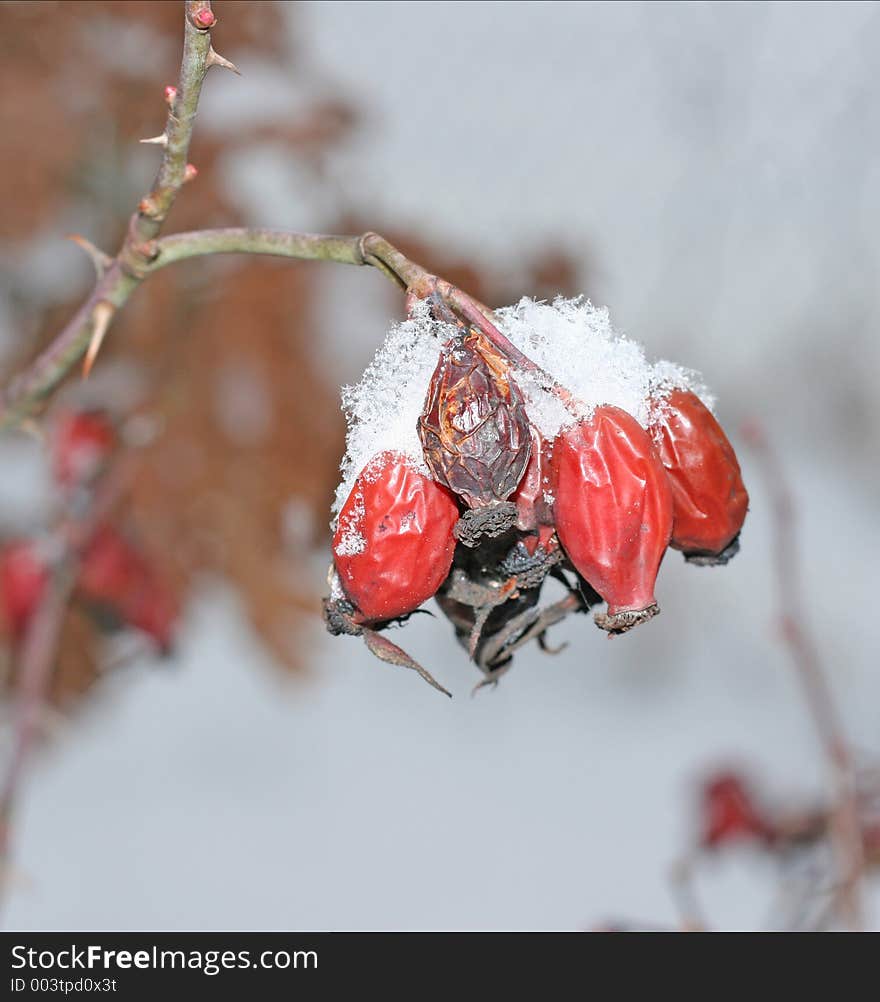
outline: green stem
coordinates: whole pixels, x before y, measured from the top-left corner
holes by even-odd
[[[169,235],[156,243],[157,252],[147,269],[148,273],[179,261],[198,256],[235,253],[265,255],[308,260],[322,260],[357,265],[366,264],[360,246],[360,238],[356,237],[297,233],[265,229],[228,228],[191,232]]]
[[[210,31],[198,26],[195,16],[206,13],[211,14],[210,5],[202,0],[187,0],[184,6],[184,46],[177,92],[169,108],[164,134],[166,140],[161,161],[151,189],[141,201],[136,212],[131,218],[128,234],[119,255],[125,268],[137,277],[149,261],[153,250],[151,243],[158,235],[186,178],[187,159],[203,82],[210,65],[209,57],[212,50]]]

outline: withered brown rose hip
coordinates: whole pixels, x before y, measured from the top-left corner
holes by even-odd
[[[684,552],[686,556],[716,558],[716,562],[725,562],[744,522],[749,500],[735,453],[723,430],[711,412],[692,391],[674,390],[667,398],[653,402],[650,428],[657,453],[666,470],[672,489],[674,519],[671,546]]]
[[[531,433],[522,394],[511,374],[509,362],[484,338],[473,329],[463,336],[455,338],[444,347],[430,383],[418,430],[426,462],[436,479],[462,498],[471,509],[486,506],[507,500],[520,483],[530,455]]]

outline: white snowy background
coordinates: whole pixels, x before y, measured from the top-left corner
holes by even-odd
[[[338,194],[333,205],[314,200],[296,164],[272,145],[228,158],[227,175],[257,223],[320,229],[345,203],[380,228],[396,224],[512,270],[523,241],[561,243],[584,262],[584,291],[649,351],[700,369],[719,398],[718,413],[739,448],[753,501],[740,556],[725,570],[690,569],[673,553],[664,564],[658,593],[664,614],[632,635],[610,642],[584,618],[555,630],[571,646],[556,659],[528,650],[496,690],[467,695],[477,679],[442,621],[418,616],[406,630],[406,645],[456,696],[446,701],[411,674],[382,666],[355,641],[328,638],[315,623],[311,680],[285,683],[260,653],[228,589],[210,583],[189,611],[177,663],[121,673],[34,765],[21,806],[14,884],[4,921],[17,929],[579,929],[617,918],[675,925],[668,869],[689,838],[693,784],[713,764],[742,763],[772,791],[821,791],[827,775],[785,651],[775,633],[767,494],[737,429],[747,417],[763,422],[783,458],[797,498],[810,618],[853,740],[880,754],[880,622],[872,610],[880,545],[878,446],[880,203],[880,7],[874,4],[380,3],[308,3],[290,11],[297,61],[289,75],[270,74],[232,51],[246,76],[209,80],[200,122],[230,129],[268,91],[286,108],[323,86],[356,101],[366,117],[356,139],[330,163]],[[390,304],[373,273],[329,267],[319,275],[326,298],[323,351],[332,380],[356,380],[390,321]],[[707,869],[701,884],[709,920],[718,928],[756,928],[765,920],[773,887],[771,866],[744,850]],[[7,444],[2,453],[2,502],[11,508],[29,504],[25,454]],[[51,253],[34,247],[48,281],[59,274]],[[880,925],[876,893],[870,923]]]

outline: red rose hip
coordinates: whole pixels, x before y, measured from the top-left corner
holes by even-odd
[[[147,634],[162,651],[170,651],[174,630],[180,613],[176,597],[157,573],[145,555],[124,535],[112,526],[106,525],[98,529],[83,551],[77,589],[77,594],[88,602],[111,611],[124,623]]]
[[[712,849],[731,842],[752,840],[772,841],[773,829],[755,805],[744,780],[736,773],[723,772],[711,777],[703,787],[701,808],[702,818],[702,829],[701,844],[706,848]]]
[[[654,588],[659,566],[669,541],[672,527],[672,500],[669,482],[644,429],[626,412],[610,405],[597,408],[593,414],[560,433],[554,441],[552,463],[555,485],[554,514],[558,538],[575,568],[608,604],[607,616],[597,616],[597,623],[610,632],[622,632],[657,613]]]
[[[49,572],[46,562],[40,553],[36,542],[20,540],[8,544],[0,555],[0,598],[3,616],[16,639],[20,640],[41,600],[48,580]]]
[[[107,461],[116,444],[116,433],[111,423],[101,411],[79,411],[63,414],[55,425],[52,442],[52,467],[55,480],[61,487],[71,487],[90,482]]]
[[[735,453],[723,430],[711,412],[693,392],[677,389],[668,398],[654,402],[650,429],[657,453],[667,473],[672,488],[673,506],[673,531],[670,545],[688,555],[714,557],[720,555],[736,538],[743,524],[748,506],[748,496]]]
[[[333,540],[334,561],[343,591],[356,608],[354,621],[361,624],[385,621],[409,614],[434,595],[449,573],[455,545],[452,529],[458,518],[458,508],[450,491],[415,470],[409,458],[393,452],[383,452],[376,456],[362,471],[341,511]]]

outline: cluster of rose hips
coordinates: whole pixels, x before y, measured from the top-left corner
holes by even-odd
[[[51,444],[52,479],[61,501],[62,524],[87,527],[85,538],[78,542],[75,562],[77,569],[72,601],[92,614],[103,628],[113,630],[124,626],[134,628],[149,637],[161,653],[168,653],[179,611],[177,601],[149,559],[117,524],[105,515],[91,523],[89,509],[96,491],[119,446],[114,426],[101,411],[75,411],[62,414],[54,423]],[[20,646],[47,589],[54,560],[65,557],[59,550],[67,544],[56,535],[8,541],[0,550],[0,622],[14,647]]]
[[[608,610],[594,619],[611,634],[624,632],[658,612],[654,589],[661,560],[670,545],[698,564],[725,563],[736,551],[749,500],[734,451],[711,411],[687,388],[665,389],[649,401],[650,422],[647,428],[618,406],[580,406],[564,388],[555,388],[572,412],[572,420],[546,442],[530,419],[515,373],[525,358],[493,328],[468,324],[442,346],[417,427],[428,477],[410,456],[389,450],[373,456],[361,472],[339,514],[333,541],[332,594],[325,602],[325,620],[332,633],[370,634],[408,616],[433,596],[455,626],[458,637],[490,679],[509,664],[512,653],[526,638],[543,638],[546,627],[570,611],[584,611],[603,601]],[[567,586],[569,598],[541,614],[537,607],[542,581],[550,575]]]

